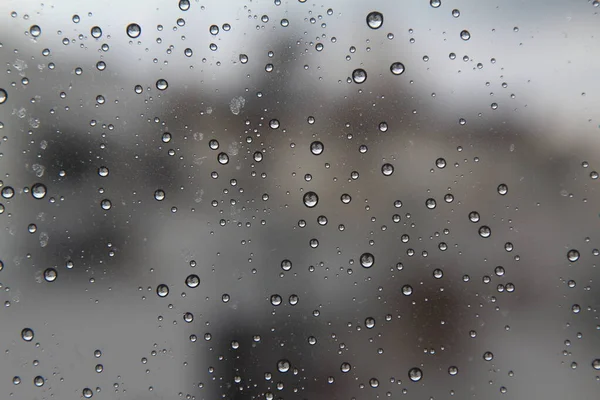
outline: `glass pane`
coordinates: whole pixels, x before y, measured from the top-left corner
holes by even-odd
[[[597,399],[600,384],[599,259],[600,92],[598,42],[600,26],[598,1],[349,1],[345,0],[167,1],[40,2],[28,0],[0,2],[0,316],[0,398],[45,399],[82,398],[107,399],[471,399]]]

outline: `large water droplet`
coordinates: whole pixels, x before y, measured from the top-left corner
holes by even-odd
[[[90,32],[91,32],[92,37],[97,39],[101,37],[102,35],[102,30],[99,26],[96,26],[92,27]]]
[[[394,170],[394,168],[392,164],[386,163],[387,164],[383,164],[381,168],[382,174],[385,176],[389,176],[393,174]]]
[[[575,262],[579,260],[580,256],[580,255],[579,251],[575,249],[568,250],[567,257],[570,262]]]
[[[310,149],[313,155],[319,155],[323,152],[324,148],[324,146],[322,142],[318,141],[311,142]]]
[[[158,81],[157,79],[156,85],[157,89],[163,91],[167,89],[168,87],[168,82],[164,79],[159,79]]]
[[[373,329],[375,326],[376,322],[374,318],[370,317],[369,317],[365,319],[365,327],[369,329]]]
[[[196,288],[200,283],[200,279],[197,275],[193,274],[192,274],[188,276],[185,281],[186,285],[191,288]]]
[[[288,372],[290,369],[291,365],[289,361],[285,359],[280,359],[277,364],[277,368],[279,372],[284,373]]]
[[[493,360],[494,356],[493,353],[488,351],[484,353],[483,357],[485,361],[489,361]]]
[[[343,362],[340,368],[342,373],[348,373],[351,369],[351,364],[347,363],[348,362]]]
[[[390,71],[395,75],[401,75],[405,70],[404,64],[400,62],[393,62],[390,67]]]
[[[460,36],[462,40],[466,41],[470,39],[471,37],[470,32],[466,30],[464,30],[460,32]]]
[[[303,201],[306,207],[311,208],[315,207],[318,203],[319,199],[318,195],[314,192],[310,191],[310,192],[305,193],[303,197]]]
[[[430,6],[433,8],[437,8],[441,6],[441,0],[430,0]]]
[[[360,69],[355,69],[352,73],[352,79],[355,83],[360,84],[364,83],[365,82],[367,78],[367,74],[365,70],[358,68]]]
[[[374,258],[373,254],[369,253],[363,253],[360,257],[360,262],[361,266],[365,268],[369,268],[373,266],[374,264]]]
[[[57,270],[53,268],[47,268],[44,272],[44,279],[48,282],[53,282],[56,280],[57,276]]]
[[[436,199],[430,198],[426,200],[426,207],[429,209],[435,209],[437,204],[435,200]]]
[[[36,199],[42,199],[46,196],[47,190],[45,185],[41,183],[37,183],[32,186],[31,191],[32,196]]]
[[[24,328],[21,333],[21,336],[24,341],[32,341],[34,337],[34,333],[32,329],[28,328]]]
[[[43,377],[41,376],[36,376],[33,381],[34,385],[38,387],[40,387],[44,385],[45,381]]]
[[[383,22],[384,18],[382,13],[376,11],[372,11],[374,12],[369,13],[366,18],[367,25],[372,29],[380,29],[383,24]]]
[[[491,235],[491,230],[489,227],[484,225],[479,228],[479,235],[483,238],[489,238]]]
[[[141,32],[141,26],[136,23],[132,23],[127,26],[126,31],[127,35],[131,38],[136,38],[140,36]]]
[[[29,30],[30,33],[32,37],[39,37],[41,34],[41,28],[37,25],[32,25]]]
[[[6,91],[5,90],[0,88],[0,104],[4,104],[2,103],[6,102],[8,96]]]
[[[157,286],[156,292],[159,297],[165,297],[169,294],[169,290],[168,286],[164,284],[161,284]]]
[[[506,184],[500,184],[497,189],[498,193],[501,195],[506,195],[508,191],[508,188]]]
[[[423,376],[423,373],[421,369],[416,367],[412,368],[411,368],[408,373],[409,379],[414,382],[417,382],[421,380]]]

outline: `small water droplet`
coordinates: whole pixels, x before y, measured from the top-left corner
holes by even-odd
[[[36,376],[33,381],[33,382],[36,387],[40,387],[44,385],[45,381],[43,377],[41,376]]]
[[[430,6],[434,8],[437,8],[441,6],[441,0],[430,0]]]
[[[1,104],[5,103],[8,97],[7,92],[3,89],[0,88],[0,104]]]
[[[432,198],[428,198],[425,203],[427,208],[430,209],[435,209],[437,205],[436,200]]]

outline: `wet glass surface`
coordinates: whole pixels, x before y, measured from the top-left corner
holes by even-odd
[[[40,3],[26,0],[0,2],[0,398],[15,399],[392,399],[597,399],[600,383],[599,258],[600,238],[600,102],[599,3],[595,1],[285,1],[120,1]]]

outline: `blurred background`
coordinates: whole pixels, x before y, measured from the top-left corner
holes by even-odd
[[[276,0],[254,1],[64,1],[53,3],[7,0],[0,2],[0,328],[0,397],[20,399],[393,399],[597,399],[600,388],[599,254],[600,242],[600,52],[599,1],[344,1]]]

